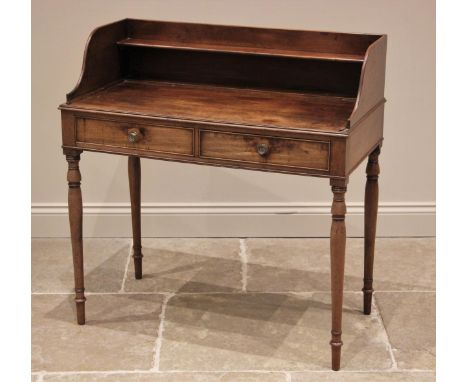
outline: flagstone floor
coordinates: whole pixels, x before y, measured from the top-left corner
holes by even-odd
[[[80,382],[84,381],[167,382],[216,382],[401,381],[435,381],[435,238],[390,238],[377,240],[374,282],[375,295],[372,315],[366,316],[361,313],[362,295],[363,239],[347,239],[347,250],[343,326],[342,372],[330,372],[330,330],[329,245],[326,239],[144,239],[143,280],[134,280],[130,239],[85,239],[85,272],[87,325],[79,326],[75,324],[71,251],[68,239],[32,239],[32,381]]]

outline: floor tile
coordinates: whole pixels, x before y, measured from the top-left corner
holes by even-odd
[[[169,301],[166,312],[160,364],[161,370],[316,370],[328,370],[330,366],[330,306],[328,293],[317,293],[309,295],[249,294],[183,295],[176,295]],[[343,337],[344,343],[342,364],[344,369],[388,369],[392,364],[387,348],[386,336],[380,321],[376,315],[366,316],[360,313],[362,299],[359,294],[346,294],[343,327]]]
[[[129,271],[125,286],[125,291],[140,292],[229,292],[241,289],[241,266],[239,253],[240,243],[238,239],[144,239],[143,244],[143,280],[135,280]]]
[[[84,252],[85,286],[87,292],[118,292],[121,286],[130,248],[130,241],[126,239],[84,239]],[[32,292],[57,293],[72,292],[74,285],[71,245],[69,239],[32,239]]]
[[[354,372],[346,373],[335,372],[325,373],[318,373],[298,372],[296,373],[291,373],[291,382],[370,382],[368,381],[376,382],[430,382],[435,381],[435,373],[431,372],[390,372],[374,373],[360,372],[352,373]]]
[[[154,345],[156,340],[163,297],[159,295],[124,295],[110,294],[108,295],[90,295],[86,303],[87,313],[87,325],[81,326],[76,324],[73,297],[69,295],[33,295],[32,300],[32,371],[39,371],[133,370],[148,369],[152,366]]]
[[[247,291],[281,292],[292,291],[326,291],[330,289],[330,266],[329,239],[269,239],[247,239],[248,278],[247,279]],[[347,272],[346,280],[347,288],[357,290],[361,282]]]
[[[435,290],[436,276],[436,266],[435,245],[436,243],[434,238],[386,238],[384,239],[377,239],[376,246],[374,280],[374,288],[376,291],[407,290]]]
[[[81,375],[77,374],[73,375],[52,375],[44,377],[44,382],[286,382],[284,373],[183,373],[158,373],[106,374],[89,374]]]
[[[45,371],[43,381],[202,382],[288,382],[284,369],[290,371],[291,382],[326,381],[401,381],[435,381],[435,372],[421,370],[435,370],[435,293],[429,292],[435,289],[435,238],[389,238],[377,239],[374,280],[377,308],[370,317],[361,314],[362,296],[358,293],[345,293],[343,336],[342,373],[330,372],[329,239],[247,239],[247,259],[248,293],[241,293],[242,270],[239,239],[144,239],[143,280],[134,281],[131,261],[124,289],[132,294],[90,294],[87,303],[87,326],[76,326],[73,297],[69,295],[47,295],[47,293],[69,293],[73,287],[73,270],[69,239],[32,239],[32,289],[36,294],[32,298],[32,368],[34,372]],[[85,239],[85,283],[87,292],[118,292],[121,288],[130,247],[130,239]],[[347,250],[345,289],[358,292],[362,287],[363,239],[347,239]],[[145,292],[192,292],[171,297],[166,311],[160,361],[161,372],[151,372],[163,296]],[[399,369],[391,371],[391,361],[387,346],[387,334]],[[33,373],[31,382],[39,382],[39,376]],[[85,371],[104,371],[100,373],[72,373]],[[300,293],[257,293],[287,291]],[[326,293],[302,293],[319,290]]]
[[[404,293],[392,293],[378,292],[376,295],[376,301],[389,337],[399,369],[417,369],[430,370],[435,369],[435,294],[431,292],[427,293],[410,292]]]
[[[330,272],[329,239],[247,239],[248,277],[247,290],[252,291],[272,292],[301,291],[325,291],[330,290]],[[377,239],[376,246],[374,280],[374,289],[379,290],[412,290],[416,289],[433,290],[435,286],[435,240],[407,238],[401,239],[387,238],[389,239]],[[363,269],[363,239],[356,239],[352,238],[347,240],[347,248],[345,278],[345,289],[351,291],[360,291],[362,287]]]

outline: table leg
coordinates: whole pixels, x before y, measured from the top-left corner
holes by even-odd
[[[77,323],[81,325],[85,324],[85,303],[86,299],[84,293],[83,247],[82,232],[82,219],[83,215],[82,198],[80,185],[81,181],[81,176],[79,168],[79,163],[81,150],[64,150],[68,164],[67,180],[69,188],[68,195],[68,206],[73,260],[74,272],[75,294],[75,299],[77,314]]]
[[[332,369],[336,371],[340,369],[341,348],[343,343],[341,339],[342,329],[342,312],[343,298],[344,276],[346,235],[345,216],[346,212],[345,195],[347,188],[347,180],[341,180],[331,179],[331,183],[333,195],[333,201],[331,209],[332,217],[332,221],[330,239],[331,277],[332,316],[332,328],[331,333],[332,337],[330,342],[332,353]]]
[[[363,297],[364,314],[369,315],[371,311],[373,288],[373,274],[374,256],[376,229],[378,206],[379,189],[378,185],[379,167],[378,159],[380,152],[380,147],[377,147],[369,156],[366,170],[367,178],[365,190],[365,209],[364,258],[364,262]]]
[[[140,157],[129,156],[128,161],[128,168],[129,182],[131,205],[133,240],[133,254],[135,274],[135,279],[142,279],[142,258],[143,258],[141,242],[141,176]]]

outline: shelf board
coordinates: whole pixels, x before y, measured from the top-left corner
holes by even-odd
[[[181,50],[226,53],[231,53],[253,55],[272,56],[322,60],[335,61],[364,62],[364,56],[356,54],[348,54],[329,52],[312,52],[297,50],[289,50],[269,48],[263,48],[247,46],[242,46],[211,44],[207,44],[192,42],[179,42],[165,41],[153,39],[127,38],[117,42],[118,45],[123,46]]]
[[[347,121],[354,107],[355,98],[342,97],[319,94],[250,89],[196,84],[162,82],[158,81],[125,80],[111,86],[78,98],[63,107],[76,109],[111,112],[195,121],[250,126],[258,126],[291,129],[317,130],[336,133],[346,128]]]

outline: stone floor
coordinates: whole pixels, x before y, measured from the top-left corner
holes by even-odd
[[[80,382],[85,381],[227,382],[390,381],[435,381],[435,243],[434,239],[393,238],[377,240],[374,286],[376,290],[372,315],[366,316],[361,313],[362,295],[363,239],[348,239],[347,248],[343,326],[342,372],[330,372],[330,321],[328,239],[144,239],[143,280],[134,280],[129,239],[85,239],[85,257],[87,326],[76,326],[72,291],[73,279],[69,240],[62,239],[33,239],[32,247],[32,381]]]

